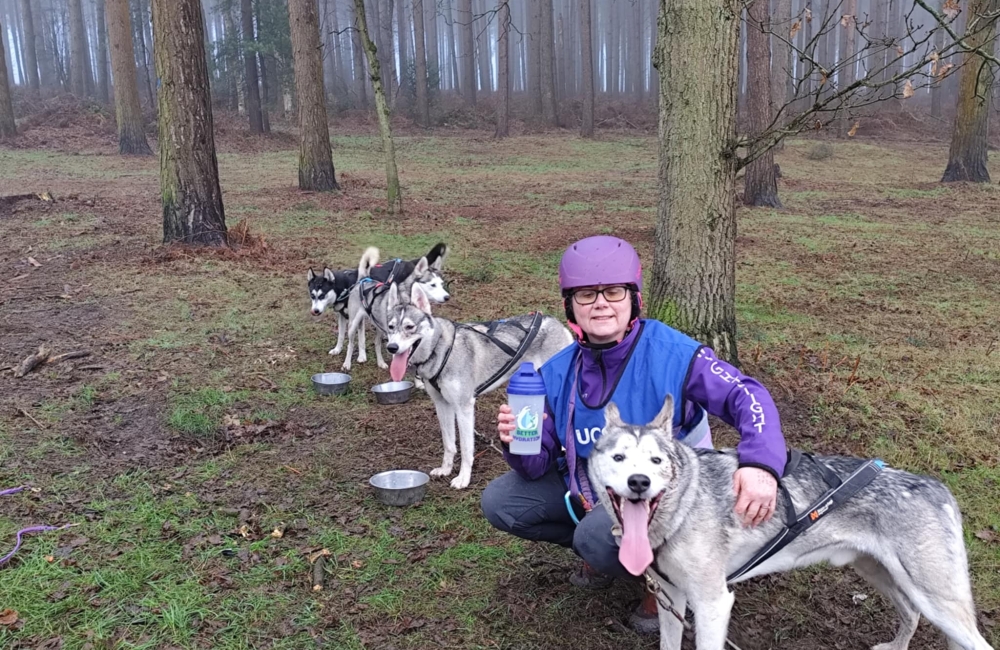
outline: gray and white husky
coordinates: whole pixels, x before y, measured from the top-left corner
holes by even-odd
[[[624,423],[615,404],[606,407],[606,428],[590,455],[588,477],[603,506],[618,519],[613,533],[620,538],[620,558],[633,574],[646,563],[670,581],[658,580],[659,585],[682,616],[687,605],[694,611],[697,650],[723,650],[734,596],[727,588],[727,576],[742,567],[757,551],[782,530],[786,501],[780,489],[774,518],[755,528],[744,528],[734,513],[732,481],[738,462],[734,451],[696,450],[676,441],[671,432],[673,402],[670,397],[654,421],[642,427]],[[930,478],[886,468],[858,493],[834,509],[773,556],[735,581],[826,561],[835,566],[849,565],[893,602],[902,620],[894,640],[874,646],[874,650],[906,650],[921,614],[947,635],[950,650],[993,650],[977,630],[959,507],[946,486]],[[804,459],[782,481],[799,514],[826,492],[828,487],[816,463]],[[682,623],[661,599],[659,611],[660,650],[677,650],[681,647]],[[817,458],[844,478],[865,461],[843,457]]]
[[[463,489],[470,484],[474,455],[474,408],[477,395],[491,391],[504,384],[522,362],[532,362],[537,368],[555,354],[573,342],[572,334],[561,322],[550,316],[541,316],[536,336],[525,349],[522,359],[488,385],[481,386],[502,369],[511,358],[491,337],[517,351],[533,320],[533,315],[519,316],[495,323],[491,335],[489,323],[460,324],[431,315],[431,300],[421,285],[412,285],[409,304],[402,304],[394,287],[389,293],[388,349],[393,356],[390,372],[394,380],[400,379],[408,366],[414,368],[417,377],[424,380],[425,388],[434,403],[440,425],[444,449],[442,465],[430,472],[434,476],[447,476],[451,474],[456,453],[455,425],[457,421],[461,447],[460,473],[451,481],[452,488]]]
[[[369,321],[375,326],[375,348],[378,367],[384,369],[389,368],[382,356],[382,343],[386,335],[388,289],[392,286],[397,286],[404,296],[408,296],[412,286],[420,285],[433,303],[444,303],[450,299],[441,271],[449,248],[443,243],[438,243],[423,257],[410,261],[395,259],[378,265],[379,250],[373,247],[366,249],[359,262],[357,283],[351,288],[347,301],[348,341],[347,353],[342,367],[346,371],[350,370],[355,334],[360,327],[358,363],[366,362],[364,322]],[[340,350],[338,344],[329,354],[339,354]]]

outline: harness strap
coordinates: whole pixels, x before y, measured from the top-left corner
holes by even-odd
[[[490,336],[490,340],[510,356],[507,362],[495,373],[488,379],[475,388],[474,394],[477,398],[490,386],[501,378],[516,364],[522,359],[525,353],[536,337],[540,329],[542,318],[541,311],[536,311],[526,334],[517,350],[513,349],[494,337]],[[518,328],[525,329],[517,323]]]
[[[800,515],[793,515],[792,523],[786,523],[785,528],[739,569],[727,577],[728,584],[734,582],[773,556],[832,511],[855,495],[869,484],[884,468],[884,462],[877,459],[868,461],[863,464],[844,480],[823,463],[808,454],[803,454],[816,464],[831,488]],[[778,481],[787,501],[789,512],[794,512],[789,493],[783,483]]]

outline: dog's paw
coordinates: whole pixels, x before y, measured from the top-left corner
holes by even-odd
[[[359,354],[357,359],[357,363],[365,363],[367,360],[367,356],[364,354]]]
[[[344,372],[349,372],[351,368],[351,363],[349,359],[343,363],[341,367]]]
[[[447,476],[451,474],[452,468],[451,466],[443,466],[434,469],[430,471],[430,476]]]
[[[452,488],[457,489],[462,489],[466,488],[470,484],[471,478],[471,473],[467,474],[460,472],[456,478],[452,480],[450,484]]]
[[[329,350],[328,353],[330,355],[338,355],[342,352],[342,348],[338,347]]]
[[[414,383],[415,388],[419,390],[426,391],[424,384],[424,383],[421,379],[417,378],[415,378]]]
[[[383,360],[378,358],[377,365],[380,369],[385,370],[389,368],[389,365]]]

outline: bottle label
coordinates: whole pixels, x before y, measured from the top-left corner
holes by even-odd
[[[539,416],[531,412],[530,407],[524,406],[520,411],[516,417],[516,426],[513,437],[520,442],[533,442],[540,440],[541,434],[539,424]]]

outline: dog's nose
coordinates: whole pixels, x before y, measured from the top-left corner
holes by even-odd
[[[448,302],[450,299],[450,295],[447,295],[447,293],[444,297],[444,302]]]
[[[322,313],[318,310],[314,309],[311,313],[314,315],[319,315]]]
[[[394,354],[398,352],[399,348],[398,344],[394,343],[390,343],[388,344],[387,345],[387,349],[390,353]]]
[[[637,494],[640,494],[649,489],[651,481],[648,476],[639,474],[632,474],[627,480],[627,484],[630,490],[631,490]]]

